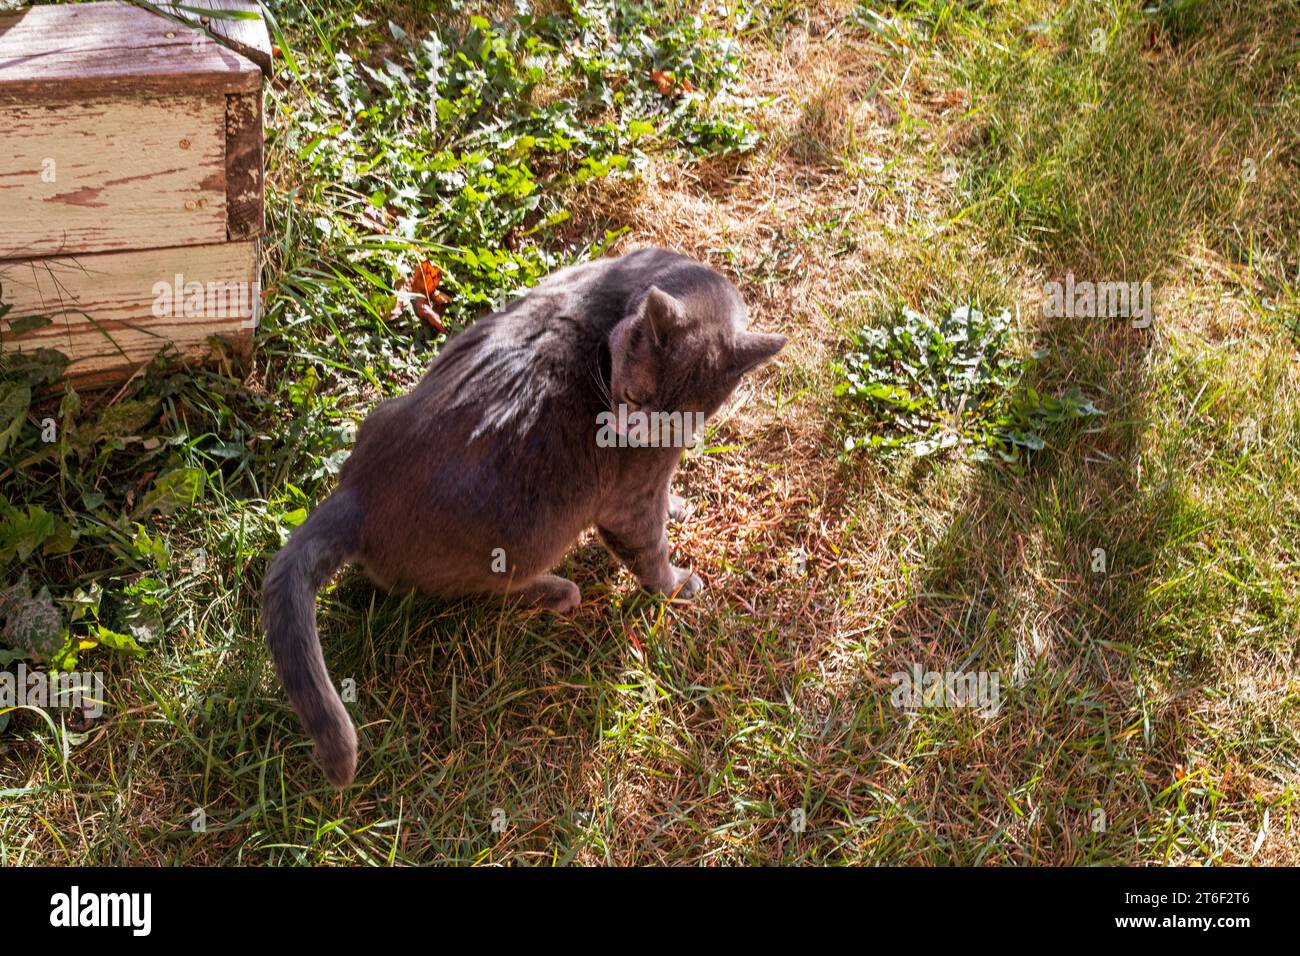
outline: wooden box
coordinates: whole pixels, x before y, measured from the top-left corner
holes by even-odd
[[[122,1],[31,7],[0,18],[0,336],[0,351],[54,348],[70,358],[67,375],[80,383],[124,380],[166,349],[185,360],[208,355],[215,335],[247,353],[259,312],[259,238],[264,228],[262,90],[271,62],[271,46],[262,21],[205,16],[191,26]],[[256,11],[248,0],[188,0],[186,6]]]

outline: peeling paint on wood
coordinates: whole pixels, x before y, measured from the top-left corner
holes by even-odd
[[[231,94],[226,97],[225,131],[225,180],[227,211],[227,237],[232,240],[251,238],[263,233],[263,144],[262,99],[260,92],[252,94]]]
[[[37,97],[74,100],[120,92],[142,94],[251,92],[260,88],[263,73],[256,64],[202,33],[129,4],[114,2],[32,7],[0,18],[0,105]]]
[[[258,312],[259,238],[264,229],[262,69],[227,45],[221,29],[222,40],[132,5],[113,1],[36,7],[0,18],[0,304],[11,308],[0,324],[0,351],[53,348],[69,356],[68,377],[79,383],[100,384],[127,378],[163,351],[187,362],[211,353],[215,336],[247,354]],[[227,31],[271,57],[260,19]],[[209,7],[249,6],[251,0],[202,0]]]
[[[24,104],[0,110],[0,222],[0,258],[212,243],[226,238],[228,161],[224,126],[225,96],[177,97],[166,101],[125,98],[84,103]],[[260,168],[260,147],[255,158]]]
[[[256,241],[190,247],[36,259],[23,262],[0,262],[0,289],[4,301],[14,306],[0,326],[6,350],[57,349],[72,358],[68,373],[73,380],[123,378],[149,362],[159,351],[174,348],[179,357],[194,358],[209,352],[208,335],[220,336],[246,352],[260,307]],[[18,337],[10,337],[11,324],[27,316],[48,316],[50,323]]]
[[[178,16],[198,23],[228,46],[257,64],[268,78],[272,76],[272,50],[268,29],[262,20],[260,6],[253,0],[187,0],[182,4],[158,3],[159,7]],[[201,10],[245,12],[258,15],[259,19],[233,19],[204,15]]]

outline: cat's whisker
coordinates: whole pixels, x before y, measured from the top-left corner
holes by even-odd
[[[612,407],[612,397],[608,385],[601,374],[599,364],[595,368],[590,371],[591,376],[598,389],[598,394],[606,406]]]

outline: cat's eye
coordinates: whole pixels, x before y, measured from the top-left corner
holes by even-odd
[[[625,391],[623,394],[623,400],[625,404],[639,406],[643,405],[644,402],[640,394],[632,391]]]

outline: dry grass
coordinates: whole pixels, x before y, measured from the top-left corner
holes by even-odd
[[[746,296],[754,327],[787,333],[791,344],[714,426],[713,453],[689,457],[680,481],[694,514],[671,534],[678,560],[706,578],[705,595],[687,607],[634,597],[631,579],[588,541],[562,571],[582,585],[585,603],[571,621],[500,612],[484,604],[382,600],[354,574],[321,598],[320,617],[332,673],[357,678],[364,724],[359,782],[340,799],[322,784],[252,635],[221,642],[197,619],[176,656],[211,655],[213,673],[138,687],[126,673],[113,686],[123,713],[81,750],[80,780],[115,780],[119,763],[132,766],[112,804],[75,787],[51,790],[36,806],[47,825],[0,823],[0,844],[25,861],[305,862],[1083,864],[1300,863],[1293,808],[1300,783],[1296,669],[1300,448],[1296,346],[1261,301],[1285,303],[1296,255],[1295,65],[1281,50],[1297,21],[1293,4],[1236,4],[1195,39],[1146,51],[1137,22],[1116,28],[1122,67],[1101,69],[1105,108],[1062,119],[1046,91],[1101,14],[1087,5],[1020,1],[990,14],[959,14],[934,36],[887,4],[866,4],[895,26],[866,29],[852,4],[818,0],[792,18],[745,35],[746,79],[763,145],[744,158],[656,159],[640,180],[589,184],[573,203],[575,235],[627,227],[614,252],[654,244],[689,252],[727,272]],[[1018,304],[1023,347],[1051,350],[1030,383],[1046,392],[1078,384],[1108,412],[1099,424],[1053,436],[1053,446],[1021,472],[954,459],[899,461],[840,456],[843,422],[831,392],[850,333],[898,300],[922,309],[965,297]],[[1074,274],[1158,282],[1156,329],[1039,318],[1044,280]],[[958,707],[905,712],[891,705],[891,675],[912,668],[998,672],[1004,705],[992,719]],[[1235,190],[1228,174],[1242,153],[1261,157],[1256,190]],[[204,613],[252,623],[251,596],[235,593]],[[994,53],[1019,44],[1043,57],[1025,76]],[[1026,40],[1021,26],[1069,10],[1068,29]],[[27,786],[60,777],[50,753],[26,761]],[[198,840],[182,824],[191,806],[206,806],[215,824]],[[1243,449],[1240,428],[1251,417],[1265,441]],[[1123,70],[1149,69],[1162,80],[1150,87]],[[1095,547],[1107,550],[1107,574],[1091,570]],[[1231,258],[1237,232],[1254,255]]]
[[[690,684],[728,684],[749,700],[787,699],[800,742],[768,742],[766,766],[747,765],[745,799],[771,809],[770,824],[729,829],[735,799],[708,774],[685,775],[676,758],[613,760],[591,795],[635,793],[619,817],[660,818],[673,806],[747,858],[1052,863],[1151,859],[1127,834],[1146,833],[1160,858],[1294,863],[1297,845],[1289,823],[1254,846],[1261,804],[1288,808],[1295,795],[1294,645],[1284,641],[1243,661],[1218,659],[1197,684],[1184,671],[1151,681],[1169,648],[1143,648],[1162,628],[1149,599],[1174,583],[1159,576],[1185,491],[1145,472],[1166,450],[1179,404],[1163,404],[1159,380],[1190,344],[1210,334],[1219,353],[1241,355],[1225,378],[1247,382],[1249,364],[1266,355],[1277,395],[1298,394],[1292,347],[1213,279],[1168,266],[1167,257],[1201,229],[1227,130],[1219,120],[1185,133],[1161,160],[1194,188],[1169,196],[1169,184],[1141,176],[1106,178],[1115,154],[1099,154],[1094,182],[1079,195],[1081,228],[1145,236],[1135,245],[1085,231],[1036,257],[961,257],[955,248],[984,237],[950,221],[959,204],[954,164],[982,140],[964,88],[950,89],[912,58],[883,55],[863,35],[840,29],[845,6],[824,5],[778,43],[749,45],[750,94],[762,97],[766,149],[742,163],[655,169],[642,191],[603,208],[631,232],[625,247],[654,244],[683,249],[725,267],[745,292],[756,325],[790,334],[793,342],[718,442],[744,442],[743,464],[692,461],[686,485],[726,519],[678,537],[680,550],[708,571],[711,586],[786,640],[785,660],[754,660],[733,649],[716,671],[688,674]],[[1023,477],[953,464],[894,476],[869,463],[837,464],[826,366],[843,344],[843,324],[881,295],[918,303],[934,292],[1001,284],[1035,307],[1052,269],[1104,276],[1162,276],[1162,328],[1151,338],[1130,329],[1027,328],[1028,338],[1064,357],[1041,373],[1059,384],[1088,384],[1110,411],[1110,422]],[[892,675],[920,661],[932,670],[991,669],[1011,680],[1013,704],[998,719],[905,717],[880,706]],[[1176,90],[1174,116],[1205,113],[1204,62],[1185,66],[1167,51],[1168,84],[1143,96],[1144,123],[1165,124],[1172,112],[1154,108]],[[1272,221],[1290,189],[1277,162],[1235,215]],[[1268,745],[1250,736],[1262,717],[1235,709],[1223,683],[1273,689],[1250,699],[1288,730]],[[726,710],[689,719],[692,739],[726,740],[737,715]],[[1248,155],[1283,155],[1280,130],[1264,125],[1244,131]],[[802,805],[819,831],[813,840],[790,834],[784,815]],[[1186,843],[1186,816],[1214,818],[1212,840]],[[748,619],[719,631],[718,639],[745,645],[753,625]],[[1089,569],[1092,547],[1107,547],[1112,571],[1101,577]],[[719,549],[732,553],[737,542],[747,561],[718,575]],[[1232,488],[1218,488],[1231,500],[1199,503],[1222,516],[1240,508]],[[1251,549],[1286,561],[1291,549],[1276,539]],[[808,578],[793,580],[788,554],[808,554]],[[1196,616],[1182,625],[1193,631],[1238,630]],[[1240,59],[1260,37],[1247,35],[1220,55]],[[1295,445],[1278,445],[1276,467],[1293,470]],[[692,854],[689,836],[653,860]],[[1287,621],[1295,621],[1295,587],[1286,587]],[[897,110],[910,111],[914,131],[899,131]],[[864,831],[870,836],[851,846],[833,835]],[[1093,831],[1099,807],[1114,838]],[[608,848],[589,859],[632,860]],[[1141,227],[1143,206],[1164,216]]]

